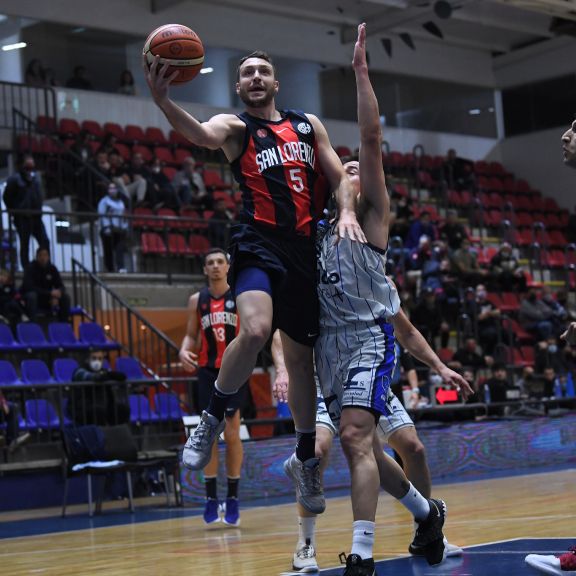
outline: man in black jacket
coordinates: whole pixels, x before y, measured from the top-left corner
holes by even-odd
[[[36,259],[25,268],[21,292],[24,296],[28,316],[34,321],[40,309],[50,314],[56,314],[61,322],[68,322],[70,314],[70,300],[58,270],[50,261],[50,254],[47,248],[39,247],[36,253]]]
[[[25,269],[29,263],[29,244],[32,236],[36,239],[40,247],[49,249],[50,243],[42,219],[42,196],[38,177],[35,171],[35,162],[33,156],[25,156],[20,171],[16,174],[8,178],[3,197],[5,205],[9,211],[38,211],[37,214],[25,213],[13,213],[13,221],[20,240],[20,257],[22,268]]]

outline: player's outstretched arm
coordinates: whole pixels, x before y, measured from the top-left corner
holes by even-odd
[[[187,311],[188,315],[187,328],[186,334],[182,342],[179,353],[179,357],[185,370],[189,372],[195,371],[198,366],[197,362],[198,358],[197,353],[200,347],[199,338],[200,334],[200,330],[197,311],[199,297],[199,293],[194,293],[189,299]]]
[[[358,123],[360,131],[360,151],[359,155],[360,173],[360,181],[362,201],[366,203],[369,212],[364,222],[364,229],[369,241],[384,249],[387,245],[389,220],[390,203],[386,185],[382,162],[382,135],[378,102],[370,81],[366,53],[366,24],[361,24],[358,28],[358,36],[354,51],[353,66],[356,79],[357,95],[357,107]]]
[[[144,55],[142,61],[145,76],[152,96],[155,102],[162,111],[173,128],[197,146],[213,149],[218,149],[224,146],[232,133],[231,119],[235,116],[223,114],[214,116],[207,122],[201,123],[169,98],[169,86],[178,74],[177,70],[171,76],[166,76],[169,64],[159,65],[160,56],[157,56],[149,67]]]

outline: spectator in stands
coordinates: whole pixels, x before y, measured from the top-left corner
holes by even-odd
[[[5,435],[5,441],[8,446],[9,453],[12,453],[30,439],[31,435],[28,432],[20,433],[19,422],[19,409],[17,403],[8,402],[0,390],[0,423],[6,424]]]
[[[148,176],[150,202],[155,209],[163,207],[169,208],[176,211],[180,209],[180,201],[170,181],[163,171],[163,162],[155,157],[150,166],[150,170]]]
[[[8,270],[0,269],[0,321],[10,324],[14,328],[22,319],[24,311],[20,300],[19,293],[17,292],[12,274]]]
[[[461,373],[463,378],[468,382],[473,391],[473,394],[467,398],[466,402],[467,404],[483,402],[484,400],[483,395],[479,387],[478,379],[475,374],[474,370],[468,369],[464,369]]]
[[[568,318],[568,314],[565,308],[559,303],[555,297],[553,292],[550,286],[544,285],[542,289],[541,298],[541,302],[545,304],[549,308],[553,311],[555,323],[559,326],[563,326],[565,322]]]
[[[180,199],[182,205],[191,205],[195,207],[205,209],[209,207],[209,203],[210,197],[208,193],[202,176],[197,167],[196,160],[192,157],[187,157],[184,161],[180,170],[175,175],[172,183]]]
[[[450,188],[458,190],[470,189],[474,184],[473,162],[458,157],[454,149],[450,149],[447,154],[444,166],[444,176]]]
[[[506,242],[500,246],[499,250],[492,258],[490,262],[490,272],[502,291],[507,292],[517,291],[522,292],[526,292],[526,279],[522,268],[510,244]]]
[[[438,234],[437,233],[436,227],[431,221],[430,213],[426,210],[424,210],[420,213],[419,217],[413,220],[410,226],[406,240],[406,247],[412,249],[418,246],[419,241],[422,236],[427,236],[433,243],[437,238]]]
[[[126,388],[117,385],[126,381],[126,375],[121,372],[104,369],[104,353],[100,350],[93,350],[89,354],[84,364],[75,370],[72,377],[72,382],[93,382],[94,386],[71,387],[72,396],[68,404],[70,415],[77,425],[96,425],[100,426],[124,424],[130,421],[130,410]]]
[[[87,162],[91,160],[93,156],[92,147],[91,149],[90,142],[91,138],[89,133],[85,130],[81,130],[78,134],[73,145],[71,146],[70,150],[82,159],[83,162]]]
[[[73,76],[66,82],[66,87],[70,88],[86,90],[92,90],[93,88],[92,83],[88,80],[87,75],[87,71],[85,66],[80,65],[73,68]]]
[[[562,386],[555,370],[553,366],[549,366],[544,369],[543,374],[543,380],[544,384],[543,397],[546,398],[552,398],[556,397],[556,392],[562,390]]]
[[[41,62],[39,59],[32,59],[29,63],[26,69],[25,76],[25,84],[32,86],[43,86],[45,82],[44,74]]]
[[[118,148],[116,147],[117,141],[117,137],[112,133],[106,133],[99,149],[97,153],[104,152],[109,156],[114,153],[120,155]]]
[[[21,289],[26,305],[27,314],[31,321],[35,321],[40,310],[50,315],[56,315],[60,321],[65,322],[69,321],[70,311],[70,300],[58,270],[50,261],[50,253],[47,248],[39,247],[36,253],[36,259],[27,266],[25,270]]]
[[[411,250],[409,255],[408,264],[409,271],[407,273],[407,279],[409,279],[411,284],[415,282],[417,287],[417,292],[420,292],[420,282],[422,274],[422,270],[432,257],[432,249],[429,237],[424,235],[425,236],[420,237],[417,247]]]
[[[520,390],[522,396],[528,397],[530,393],[530,389],[532,385],[535,381],[534,373],[535,371],[533,366],[524,366],[522,370],[522,374],[520,378],[516,381],[516,385]]]
[[[475,372],[490,366],[493,364],[493,358],[490,356],[481,354],[478,347],[476,339],[472,337],[467,337],[463,347],[459,348],[455,353],[452,359],[448,364],[452,369],[471,369]]]
[[[8,178],[4,192],[3,199],[8,210],[12,215],[14,224],[19,237],[20,245],[20,259],[23,270],[29,265],[29,252],[30,238],[34,237],[40,247],[49,249],[50,243],[42,219],[43,200],[38,176],[35,170],[35,159],[28,154],[23,159],[19,172]],[[15,213],[22,210],[27,211],[36,211],[36,213]]]
[[[568,321],[576,321],[576,308],[569,301],[567,292],[564,290],[559,290],[556,294],[556,301],[566,312]]]
[[[392,216],[390,228],[390,237],[399,236],[404,242],[408,234],[413,214],[411,206],[411,199],[403,194],[394,190],[391,195],[391,214]]]
[[[415,326],[423,335],[434,349],[436,338],[440,337],[441,348],[447,347],[449,338],[450,328],[448,324],[443,318],[442,312],[437,300],[436,291],[430,288],[423,289],[421,301],[416,305],[411,315],[411,321]]]
[[[126,69],[122,72],[120,79],[120,84],[118,90],[118,94],[131,95],[136,95],[136,89],[133,76],[130,70]]]
[[[456,210],[448,210],[445,224],[440,229],[440,238],[446,242],[450,250],[454,251],[460,248],[463,239],[468,237],[465,227],[460,223],[458,222]]]
[[[546,340],[553,335],[555,330],[554,321],[554,311],[536,297],[537,295],[534,289],[530,289],[521,303],[519,311],[519,320],[524,329],[533,334],[539,341]]]
[[[564,347],[562,354],[562,360],[563,364],[566,368],[566,372],[576,377],[576,346],[567,343]]]
[[[487,299],[487,294],[486,287],[481,284],[476,287],[474,294],[474,298],[468,298],[465,303],[465,311],[477,326],[478,340],[485,354],[492,356],[500,335],[504,341],[506,336],[502,333],[501,324],[501,311]]]
[[[227,208],[225,200],[219,199],[214,204],[214,212],[209,221],[209,235],[212,245],[217,246],[227,246],[229,238],[229,229],[230,225],[234,220],[234,216]]]
[[[132,155],[130,166],[125,166],[121,156],[113,153],[110,156],[111,164],[112,178],[126,199],[131,202],[135,199],[135,206],[144,204],[145,202],[148,190],[148,179],[147,181],[148,170],[140,153],[136,153]]]
[[[566,374],[568,370],[565,361],[565,357],[558,344],[558,340],[554,337],[551,337],[547,340],[538,342],[536,346],[535,363],[536,373],[543,374],[546,367],[553,367],[558,374]]]
[[[103,248],[105,268],[109,272],[119,272],[126,271],[125,258],[127,250],[126,243],[128,228],[128,222],[125,216],[125,205],[120,197],[118,188],[115,183],[110,183],[108,187],[108,194],[99,201],[98,207],[100,234]]]
[[[44,85],[51,87],[56,87],[61,86],[61,83],[56,77],[54,69],[50,68],[46,68],[43,70],[44,80]]]
[[[488,272],[480,268],[477,261],[477,254],[471,250],[471,244],[469,238],[463,238],[461,242],[460,248],[453,253],[451,258],[452,268],[453,272],[467,285],[471,286],[475,286],[488,276]]]
[[[505,402],[508,400],[507,391],[513,388],[510,383],[505,365],[500,363],[494,363],[492,367],[492,374],[491,378],[487,380],[485,384],[488,388],[490,392],[490,402]]]

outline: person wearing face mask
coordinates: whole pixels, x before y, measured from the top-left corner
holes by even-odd
[[[519,320],[524,329],[533,334],[539,341],[546,340],[554,334],[554,314],[553,310],[540,300],[538,300],[536,292],[530,289],[525,298],[522,300],[519,311]]]
[[[20,258],[22,269],[26,268],[30,261],[29,253],[30,245],[30,238],[34,237],[40,247],[50,249],[50,242],[43,223],[41,214],[43,200],[38,176],[35,170],[35,162],[32,156],[28,155],[24,157],[20,171],[8,178],[3,197],[4,202],[13,219],[14,225],[19,236],[20,248]],[[18,211],[37,211],[37,213],[22,213]]]
[[[120,197],[118,188],[115,183],[110,183],[108,187],[107,194],[99,202],[98,207],[100,234],[103,248],[105,269],[109,272],[117,272],[125,269],[126,240],[128,229],[128,222],[125,216],[125,205],[123,201]]]
[[[148,173],[147,178],[149,182],[149,189],[150,201],[155,209],[163,207],[172,209],[176,211],[180,209],[181,205],[180,199],[170,181],[162,170],[163,164],[160,159],[155,158],[151,164]]]
[[[104,352],[100,350],[92,350],[84,363],[74,371],[71,382],[92,382],[93,386],[71,387],[71,397],[68,404],[70,415],[76,425],[93,425],[102,426],[128,423],[130,419],[130,411],[125,388],[120,390],[117,384],[126,381],[126,376],[121,372],[109,370],[104,367]],[[111,385],[102,385],[107,382]]]
[[[538,374],[542,374],[546,368],[551,367],[559,374],[565,374],[567,371],[567,367],[564,358],[563,352],[558,345],[557,338],[552,337],[545,341],[539,342],[536,347],[535,364],[535,369]]]

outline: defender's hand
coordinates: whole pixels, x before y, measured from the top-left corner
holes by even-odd
[[[358,37],[355,45],[352,65],[355,70],[365,68],[367,69],[366,48],[366,25],[367,24],[363,23],[358,26]]]
[[[347,237],[354,241],[365,243],[367,241],[364,233],[359,224],[355,213],[351,211],[342,211],[339,216],[336,230],[337,232],[336,242],[343,238]]]

